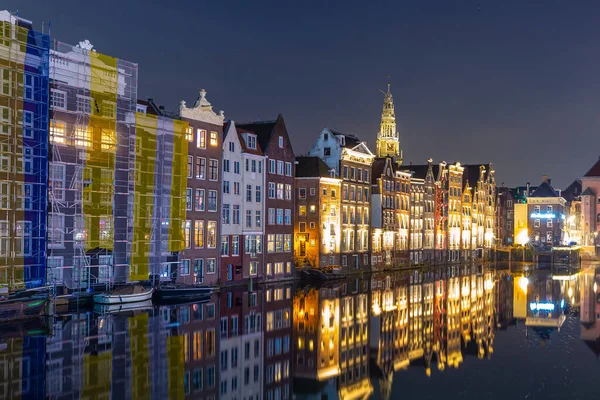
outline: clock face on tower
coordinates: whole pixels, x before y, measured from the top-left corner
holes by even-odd
[[[388,151],[393,151],[395,148],[394,143],[388,143],[387,146]]]

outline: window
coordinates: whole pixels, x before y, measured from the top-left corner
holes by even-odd
[[[251,228],[252,226],[252,211],[250,210],[246,210],[246,228]]]
[[[256,160],[251,160],[251,172],[254,173],[256,172]]]
[[[48,238],[49,242],[49,246],[54,247],[62,247],[64,244],[65,220],[65,216],[62,214],[51,214],[49,219]],[[8,222],[0,230],[1,232],[4,228],[10,234],[8,227]]]
[[[284,198],[284,184],[282,183],[278,183],[277,186],[277,199],[279,199],[283,200]]]
[[[189,275],[190,273],[190,261],[191,260],[187,259],[182,260],[182,261],[180,273],[182,276]],[[199,261],[203,261],[201,260],[195,260],[195,264],[196,263]]]
[[[216,272],[216,259],[214,258],[207,258],[206,260],[207,274],[215,274]]]
[[[191,188],[187,188],[186,191],[186,209],[187,211],[191,211],[192,209],[192,197],[193,189]]]
[[[78,112],[82,112],[86,114],[91,114],[92,110],[92,99],[89,97],[85,96],[77,95],[77,104],[76,104]]]
[[[225,225],[229,225],[231,221],[230,220],[230,205],[228,204],[223,204],[222,209],[222,223]]]
[[[257,275],[258,263],[257,261],[251,261],[249,265],[249,274],[252,275],[252,276]]]
[[[511,200],[507,200],[506,204],[507,208],[511,208],[513,205],[513,201]]]
[[[209,180],[214,181],[218,180],[218,160],[214,159],[210,159],[209,162],[209,175],[208,173]]]
[[[310,222],[310,229],[315,229],[316,224],[314,222]]]
[[[210,134],[210,145],[213,146],[217,146],[218,144],[218,133],[214,131],[211,131]]]
[[[256,196],[255,194],[256,202],[259,203],[262,201],[261,191],[261,187],[260,186],[256,186],[255,190]]]
[[[206,158],[201,157],[197,157],[196,160],[196,179],[200,179],[202,180],[206,179]]]
[[[330,147],[326,147],[323,150],[324,154],[324,158],[325,157],[331,156],[331,149]]]
[[[194,247],[196,248],[200,248],[204,247],[204,221],[200,220],[196,220],[195,222],[194,220]]]
[[[270,225],[274,225],[275,223],[275,209],[273,208],[269,208],[268,211],[268,224]]]
[[[232,256],[238,256],[239,254],[239,236],[235,235],[237,236],[232,236]]]
[[[306,199],[306,189],[304,188],[299,188],[299,199]]]
[[[240,206],[238,205],[234,205],[233,208],[233,224],[238,225],[240,224]]]
[[[224,159],[223,162],[223,171],[226,172],[230,172],[230,160]],[[231,142],[230,144],[232,144]]]
[[[552,205],[548,205],[546,209],[547,213],[551,213],[553,209],[553,206]]]
[[[313,196],[315,195],[315,188],[310,188],[310,195]]]
[[[187,169],[187,178],[192,178],[193,176],[193,156],[188,156]]]
[[[277,163],[277,174],[280,175],[284,175],[284,162],[280,160],[278,160]]]
[[[284,222],[285,225],[291,225],[291,209],[285,209],[285,213]]]
[[[279,148],[283,148],[284,146],[284,140],[282,136],[279,136]]]
[[[215,386],[215,368],[213,364],[212,366],[208,367],[207,370],[207,385],[210,389],[211,388]],[[208,333],[207,331],[207,335],[208,337]]]
[[[208,199],[208,211],[211,212],[216,212],[217,210],[217,191],[215,190],[209,190]]]
[[[240,174],[240,163],[238,161],[234,161],[234,173],[236,174]]]
[[[58,200],[62,201],[65,199],[64,194],[65,196],[64,188],[65,190],[66,168],[65,163],[51,162],[50,166],[49,181],[52,196],[54,200]]]
[[[360,181],[362,181],[362,177],[363,173],[362,175],[363,170],[360,168],[358,168],[357,176],[357,180]]]
[[[306,223],[304,222],[300,222],[299,225],[299,232],[301,233],[305,233],[306,231]]]
[[[247,185],[246,188],[246,202],[251,203],[252,201],[252,187],[251,185]]]
[[[291,200],[292,196],[292,185],[290,184],[285,184],[285,200]]]
[[[540,219],[535,219],[534,222],[534,227],[540,227]]]
[[[203,388],[203,368],[193,369],[192,386],[194,391],[201,391]]]
[[[186,134],[185,136],[187,141],[192,142],[193,140],[193,127],[188,126],[186,129]]]
[[[306,207],[305,205],[301,205],[300,207],[299,205],[299,216],[306,216]]]
[[[269,191],[268,195],[270,199],[274,199],[276,195],[276,184],[272,182],[269,182],[268,187],[269,187]]]
[[[51,90],[50,105],[53,109],[59,109],[66,110],[66,104],[67,106],[66,97],[66,92],[53,89]]]
[[[535,205],[534,208],[534,213],[539,213],[540,211],[540,207],[539,205]]]
[[[234,195],[240,195],[240,183],[238,182],[234,182]]]
[[[205,209],[205,190],[203,189],[196,189],[195,202],[195,211],[204,211]]]
[[[260,210],[256,210],[255,213],[256,223],[256,227],[258,228],[262,227],[262,223],[261,212]]]
[[[197,147],[203,149],[207,148],[206,147],[206,130],[198,129],[197,130]]]
[[[230,182],[228,181],[223,181],[223,193],[225,194],[229,194],[230,192]]]
[[[191,248],[191,222],[190,220],[186,220],[183,224],[184,234],[185,248],[187,249]]]
[[[547,222],[547,226],[548,228],[552,228],[552,219],[548,219]]]
[[[256,135],[250,134],[247,133],[246,136],[247,140],[247,144],[248,148],[252,149],[256,149]]]
[[[64,122],[53,120],[51,120],[49,130],[50,138],[50,142],[60,144],[65,144],[66,138],[65,140],[66,132],[66,125]]]
[[[207,224],[207,248],[216,248],[216,222],[214,221],[208,221]]]
[[[229,256],[229,236],[227,235],[225,235],[221,237],[221,255],[226,257]]]
[[[283,225],[283,209],[277,209],[276,220],[277,225]]]
[[[23,111],[23,136],[26,138],[33,138],[34,119],[34,115],[33,112],[29,111]]]
[[[269,160],[269,173],[274,174],[276,173],[276,160],[271,160],[273,159]]]
[[[285,165],[285,172],[286,176],[292,176],[292,164],[290,162],[286,162]]]

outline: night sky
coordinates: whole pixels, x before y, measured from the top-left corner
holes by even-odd
[[[223,108],[226,117],[239,121],[275,119],[279,112],[284,116],[297,155],[305,153],[324,126],[358,135],[375,151],[375,138],[379,127],[383,95],[390,74],[405,163],[424,163],[431,156],[435,161],[494,162],[498,186],[540,182],[542,173],[551,176],[555,187],[564,189],[572,180],[582,176],[600,156],[600,1],[416,1],[412,2],[318,1],[173,1],[123,0],[82,1],[78,0],[3,0],[0,9],[19,10],[19,15],[33,21],[37,29],[51,21],[52,37],[71,44],[88,38],[98,51],[139,64],[139,98],[150,98],[174,111],[182,98],[192,105],[200,88],[207,89],[207,97],[217,111]]]

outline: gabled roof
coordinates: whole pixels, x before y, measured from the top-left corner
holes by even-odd
[[[296,166],[296,178],[315,177],[313,178],[322,177],[331,177],[328,166],[320,157],[312,156],[304,156],[296,158],[297,165]]]
[[[341,147],[352,148],[356,147],[356,146],[362,142],[359,138],[354,135],[350,134],[346,134],[341,132],[330,129],[329,130],[330,132],[337,137],[338,136],[344,136],[344,142],[343,146],[340,142]]]
[[[531,193],[530,197],[559,197],[558,193],[557,193],[549,183],[545,181],[541,183],[537,189],[532,193]]]
[[[564,199],[568,202],[570,202],[581,195],[582,189],[582,184],[581,180],[577,179],[571,183],[561,194]]]
[[[268,145],[270,142],[271,137],[276,129],[278,128],[287,132],[283,118],[282,114],[279,114],[276,120],[268,121],[258,121],[254,122],[244,123],[237,124],[237,127],[245,131],[250,131],[256,134],[259,145],[263,152],[266,152]],[[282,134],[281,130],[279,134]]]
[[[383,173],[384,173],[388,158],[375,158],[371,166],[371,179],[372,183],[376,183]],[[393,170],[393,166],[392,164],[392,168]]]
[[[585,177],[600,177],[600,157],[596,162],[584,176]]]
[[[588,187],[582,192],[581,196],[595,196],[595,193]]]
[[[402,165],[400,168],[401,171],[409,172],[413,172],[413,178],[426,179],[427,173],[429,169],[429,165],[425,164],[426,165],[414,165],[410,164],[408,165]],[[439,171],[439,164],[432,164],[432,168],[433,176],[434,181],[437,180]]]
[[[471,187],[476,187],[480,177],[480,166],[484,166],[485,170],[484,179],[487,178],[487,174],[490,172],[491,168],[490,164],[486,164],[482,163],[483,164],[467,164],[461,165],[464,167],[463,176],[463,188],[468,185]]]

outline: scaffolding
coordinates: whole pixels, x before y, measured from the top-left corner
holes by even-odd
[[[77,290],[129,280],[129,268],[133,222],[133,209],[135,150],[135,123],[131,124],[130,116],[135,113],[137,100],[137,64],[97,53],[87,41],[73,46],[54,40],[50,52],[50,138],[48,245],[49,281],[57,286]]]
[[[31,30],[31,23],[2,10],[0,16],[0,286],[13,290],[25,287],[39,287],[46,283],[46,245],[48,134],[48,89],[50,36]]]

